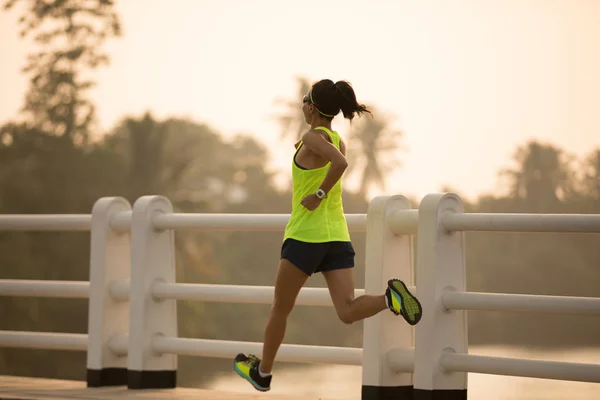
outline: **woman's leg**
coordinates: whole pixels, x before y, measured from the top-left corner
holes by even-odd
[[[286,327],[288,317],[294,306],[298,294],[308,278],[308,275],[295,266],[289,261],[285,259],[281,259],[279,265],[275,286],[274,300],[265,329],[262,359],[260,365],[260,372],[267,373],[271,372],[274,360],[277,352],[284,338]]]
[[[344,268],[323,272],[337,314],[342,322],[349,324],[372,316],[388,308],[386,304],[385,295],[364,295],[354,299],[354,287],[353,268]]]

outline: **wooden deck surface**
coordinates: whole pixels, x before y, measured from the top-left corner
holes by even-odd
[[[198,389],[186,388],[139,390],[129,390],[125,387],[87,388],[85,382],[8,376],[0,376],[0,400],[14,400],[18,399],[37,400],[55,400],[59,399],[70,400],[74,399],[89,400],[124,399],[145,399],[149,400],[164,399],[178,399],[185,400],[189,399],[232,400],[254,400],[258,399],[279,400],[330,400],[332,399],[285,396],[256,392],[250,386],[247,393],[220,392]]]

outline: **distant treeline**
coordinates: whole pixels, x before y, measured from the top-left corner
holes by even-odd
[[[120,25],[111,2],[43,2],[23,0],[25,34],[35,34],[41,50],[31,55],[25,72],[31,78],[22,113],[0,127],[0,214],[89,213],[95,200],[105,196],[123,196],[133,203],[140,195],[157,194],[168,196],[178,212],[289,213],[291,192],[276,189],[273,171],[266,169],[270,157],[264,146],[247,134],[228,141],[206,124],[172,118],[157,120],[150,114],[127,116],[109,132],[96,131],[94,105],[85,95],[92,82],[82,81],[81,74],[109,60],[101,51],[103,40],[120,34]],[[597,235],[469,233],[467,237],[468,290],[475,291],[590,296],[600,297],[600,255]],[[583,160],[568,158],[559,148],[536,142],[526,142],[515,154],[513,169],[503,171],[511,190],[505,195],[483,196],[465,208],[470,212],[600,213],[600,150],[594,150]],[[281,233],[209,233],[177,232],[177,281],[255,285],[273,285],[281,244]],[[0,232],[0,279],[89,280],[89,233]],[[600,325],[591,317],[469,312],[469,343],[494,343],[536,346],[600,345]],[[383,187],[383,172],[398,166],[400,133],[390,128],[390,117],[375,112],[375,117],[356,124],[348,135],[350,174],[360,174],[358,191],[344,191],[345,211],[351,213],[366,213],[369,187],[376,185]],[[178,302],[179,336],[227,340],[261,341],[269,306]],[[87,326],[87,302],[82,300],[0,298],[0,329],[86,333]],[[317,345],[362,346],[362,322],[347,327],[337,319],[334,309],[299,307],[292,313],[285,342]],[[85,379],[85,353],[4,349],[0,350],[0,374]],[[196,386],[220,373],[231,373],[231,361],[180,357],[179,385]],[[306,127],[298,107],[309,82],[300,77],[298,91],[278,115],[290,147]],[[365,233],[351,234],[357,252],[356,285],[364,288]],[[314,276],[308,285],[324,287],[322,276]],[[56,23],[51,31],[44,30],[47,19]]]

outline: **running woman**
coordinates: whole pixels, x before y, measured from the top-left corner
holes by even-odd
[[[314,84],[303,99],[302,111],[310,128],[295,145],[296,149],[292,162],[293,195],[291,216],[285,230],[274,291],[274,299],[265,330],[262,359],[254,355],[238,354],[234,361],[234,370],[261,392],[270,390],[274,360],[285,335],[287,319],[294,306],[298,293],[312,274],[320,272],[324,275],[335,309],[340,320],[347,324],[362,320],[387,309],[396,315],[401,315],[409,325],[416,325],[423,315],[420,303],[401,280],[391,278],[383,295],[364,295],[354,299],[354,281],[353,272],[355,252],[352,245],[342,203],[342,176],[348,165],[346,158],[346,145],[337,132],[331,129],[331,121],[341,110],[344,118],[351,121],[355,116],[371,112],[363,105],[358,103],[352,86],[348,82],[325,79]]]

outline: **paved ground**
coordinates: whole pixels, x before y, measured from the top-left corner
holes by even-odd
[[[124,387],[94,388],[87,388],[85,382],[79,381],[56,380],[7,376],[0,376],[0,400],[14,400],[18,399],[37,400],[75,399],[86,400],[125,399],[151,400],[164,399],[178,399],[185,400],[189,399],[232,400],[255,400],[259,399],[280,400],[328,400],[314,398],[273,395],[266,393],[237,393],[217,392],[205,390],[188,388],[141,390],[129,390]]]

